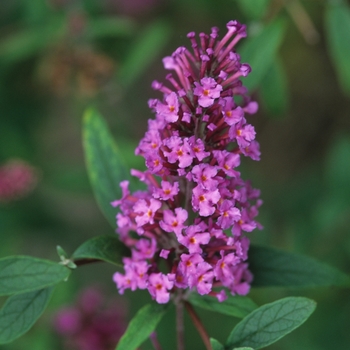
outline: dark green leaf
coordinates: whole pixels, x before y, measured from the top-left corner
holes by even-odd
[[[220,342],[213,338],[210,338],[210,343],[212,347],[212,350],[224,350],[224,347]]]
[[[154,304],[148,304],[139,310],[135,316],[130,322],[128,327],[126,331],[120,340],[115,350],[134,350],[145,341],[148,337],[155,329],[158,324],[165,313],[167,306],[168,305]]]
[[[23,293],[33,291],[55,285],[60,282],[68,278],[70,270],[56,262],[24,256],[12,256],[0,259],[0,295],[7,295]]]
[[[19,337],[29,330],[45,309],[52,294],[53,288],[43,289],[27,293],[15,295],[9,297],[0,311],[0,344],[8,343]]]
[[[261,87],[260,91],[264,106],[269,114],[275,116],[280,116],[286,113],[288,106],[289,101],[288,84],[286,75],[283,67],[279,59],[276,57],[274,60],[267,73],[261,82]]]
[[[238,0],[237,2],[241,10],[245,15],[248,18],[258,20],[258,19],[262,19],[266,13],[271,0]]]
[[[247,62],[252,68],[252,73],[243,79],[243,84],[250,89],[253,89],[257,87],[268,72],[275,59],[277,51],[284,35],[285,24],[282,20],[278,19],[268,25],[260,31],[258,35],[255,36],[245,40],[240,49],[240,54],[242,58],[242,62]]]
[[[350,137],[347,135],[337,135],[336,139],[330,148],[325,171],[325,175],[328,182],[329,190],[330,188],[331,193],[338,201],[346,203],[348,209],[350,202],[350,163],[349,159],[350,151]]]
[[[101,210],[112,226],[115,227],[115,223],[116,209],[112,207],[110,203],[114,200],[120,199],[122,195],[120,186],[119,185],[121,181],[130,178],[129,174],[125,166],[120,153],[116,145],[109,132],[107,125],[97,111],[90,109],[84,114],[83,136],[83,140],[87,169],[91,184],[96,198]]]
[[[325,25],[327,32],[328,45],[329,47],[332,60],[337,73],[338,79],[345,93],[350,94],[350,17],[350,8],[349,4],[343,3],[330,3],[329,1],[325,19]]]
[[[76,262],[82,259],[96,259],[111,263],[122,266],[122,258],[130,255],[130,251],[120,241],[117,236],[109,235],[103,236],[98,236],[91,239],[85,242],[73,252],[72,258]]]
[[[332,267],[306,256],[298,254],[286,252],[271,248],[252,245],[249,251],[249,267],[254,276],[253,286],[265,287],[270,286],[299,287],[326,286],[350,286],[350,278],[345,274]]]
[[[240,318],[242,318],[246,316],[258,307],[252,300],[247,297],[241,296],[235,296],[229,295],[227,299],[223,302],[219,302],[216,298],[209,296],[203,295],[203,296],[196,293],[192,293],[189,298],[189,302],[194,305],[201,308]]]
[[[164,21],[158,21],[152,23],[141,31],[141,35],[132,47],[122,66],[120,68],[118,72],[118,80],[123,87],[126,88],[130,86],[147,68],[150,64],[159,54],[169,40],[170,32],[170,28],[168,23]]]
[[[312,300],[302,297],[288,297],[263,306],[254,311],[237,324],[229,336],[226,345],[227,350],[235,347],[244,346],[252,347],[256,350],[272,344],[298,327],[307,320],[316,307],[316,303]]]

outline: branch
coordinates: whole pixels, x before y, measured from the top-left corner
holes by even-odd
[[[209,336],[204,327],[201,321],[190,303],[186,302],[185,301],[185,306],[190,316],[194,323],[194,324],[198,331],[200,335],[207,350],[212,350],[212,348],[210,342]]]

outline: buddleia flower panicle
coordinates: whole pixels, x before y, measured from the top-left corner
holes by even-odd
[[[193,32],[188,34],[192,49],[180,47],[171,55],[163,59],[164,68],[172,72],[166,76],[166,84],[154,80],[152,87],[163,95],[163,99],[151,99],[148,104],[156,117],[148,121],[148,130],[136,149],[135,153],[144,157],[147,169],[144,173],[133,169],[131,174],[147,185],[147,190],[130,193],[127,180],[121,183],[122,198],[111,203],[121,211],[117,214],[117,231],[122,241],[131,249],[132,256],[124,259],[124,273],[114,273],[114,280],[121,295],[127,289],[146,289],[158,303],[167,303],[172,294],[182,293],[186,290],[196,290],[200,295],[208,294],[217,297],[220,302],[226,299],[226,289],[232,294],[247,295],[253,277],[247,263],[249,240],[243,233],[262,227],[255,219],[261,204],[260,191],[251,187],[250,182],[242,179],[238,169],[242,155],[255,160],[260,160],[259,144],[255,139],[255,129],[245,118],[257,111],[259,105],[251,99],[241,81],[252,70],[248,64],[240,62],[240,57],[235,51],[236,44],[246,36],[246,27],[235,20],[227,23],[227,34],[219,41],[218,28],[213,27],[209,35],[200,32],[198,40]]]

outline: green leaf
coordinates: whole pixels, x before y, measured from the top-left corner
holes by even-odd
[[[133,34],[134,30],[134,24],[131,20],[126,18],[112,17],[103,17],[99,18],[93,18],[89,20],[85,35],[87,39],[91,40],[92,39],[96,39],[108,37],[121,36],[129,36]]]
[[[260,31],[259,34],[244,41],[240,49],[240,54],[242,58],[242,62],[247,62],[252,68],[252,73],[243,79],[243,84],[250,89],[258,87],[262,80],[267,74],[275,59],[279,46],[282,41],[285,29],[285,22],[280,19],[277,19],[269,24]]]
[[[236,346],[247,346],[255,349],[259,349],[272,344],[298,327],[307,320],[316,307],[316,303],[312,300],[302,297],[289,297],[275,301],[272,303],[264,305],[253,312],[237,324],[229,336],[226,345],[226,349],[231,349]]]
[[[248,18],[258,20],[258,19],[262,19],[266,13],[271,0],[237,0],[238,5],[241,10],[245,15]]]
[[[152,303],[154,304],[148,304],[139,310],[135,316],[130,322],[128,327],[126,331],[120,340],[115,350],[134,350],[145,341],[148,337],[155,329],[157,325],[165,313],[167,305],[158,304]]]
[[[288,107],[289,101],[288,84],[286,75],[283,67],[280,60],[276,56],[266,75],[261,82],[261,87],[260,91],[264,106],[269,114],[275,116],[280,116],[286,113]]]
[[[64,258],[67,258],[68,255],[67,254],[65,251],[61,246],[57,245],[56,248],[58,256],[62,259],[61,260]]]
[[[109,132],[107,125],[97,111],[90,109],[84,114],[83,131],[83,143],[85,152],[85,156],[88,173],[95,196],[100,208],[107,219],[114,228],[115,224],[116,209],[112,207],[110,203],[114,200],[121,198],[122,194],[121,189],[119,185],[122,180],[129,179],[130,177],[120,153],[116,145]]]
[[[70,273],[69,269],[63,266],[58,263],[47,260],[40,259],[24,256],[12,256],[0,259],[0,295],[7,295],[23,293],[33,291],[55,285],[60,282],[67,279]]]
[[[298,254],[286,252],[272,248],[252,245],[250,248],[248,261],[250,271],[254,274],[253,286],[263,287],[272,286],[297,287],[330,286],[350,286],[350,279],[347,275],[328,265],[313,259],[309,257]]]
[[[169,40],[170,32],[170,28],[167,22],[161,20],[152,23],[141,31],[141,35],[133,45],[123,64],[118,71],[118,80],[123,87],[127,88],[148,68],[150,64],[161,52],[165,45]]]
[[[237,348],[232,349],[234,350],[255,350],[253,348],[249,347],[241,347]]]
[[[41,315],[45,309],[52,294],[53,288],[47,288],[22,294],[14,295],[8,298],[0,311],[0,344],[8,343],[19,337],[29,330],[36,321]]]
[[[85,242],[80,246],[76,249],[71,258],[76,262],[82,259],[96,259],[122,266],[122,258],[130,255],[130,251],[120,241],[117,236],[109,235],[95,237]]]
[[[209,296],[203,295],[203,296],[196,293],[192,293],[189,298],[189,302],[194,305],[201,308],[240,318],[242,318],[246,316],[258,307],[252,300],[247,297],[241,296],[235,296],[229,295],[227,299],[223,302],[219,302],[216,298]]]
[[[220,342],[213,338],[210,338],[210,343],[212,347],[212,350],[224,350],[224,347]]]
[[[22,60],[24,60],[34,56],[46,49],[48,45],[52,44],[53,41],[58,39],[63,33],[63,29],[64,19],[60,16],[55,16],[50,18],[50,21],[41,25],[25,28],[2,40],[0,47],[0,65],[2,69],[6,71],[10,65],[12,66]]]
[[[350,139],[349,135],[343,135],[339,134],[341,135],[336,135],[336,139],[331,146],[327,158],[325,173],[327,184],[330,190],[332,195],[340,202],[344,202],[345,205],[344,210],[346,210],[350,204],[350,164],[349,160],[350,148]]]
[[[329,3],[326,11],[325,22],[327,33],[328,44],[332,60],[341,86],[346,94],[350,95],[350,18],[350,6],[345,3]]]

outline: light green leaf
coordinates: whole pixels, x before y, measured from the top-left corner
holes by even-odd
[[[264,106],[269,114],[275,116],[280,116],[286,113],[288,107],[289,101],[288,84],[286,75],[284,69],[280,60],[276,56],[267,73],[261,82],[261,87],[260,91]]]
[[[55,285],[60,282],[67,279],[70,273],[69,269],[63,266],[58,263],[47,260],[40,259],[24,256],[12,256],[0,259],[0,295],[7,295],[23,293],[33,291]]]
[[[328,45],[329,47],[331,56],[339,81],[344,92],[350,95],[350,18],[350,6],[346,3],[333,3],[329,2],[326,12],[325,25],[327,32]]]
[[[253,348],[249,347],[241,347],[237,348],[232,349],[234,350],[255,350]]]
[[[224,350],[224,347],[220,342],[213,338],[210,338],[210,343],[212,347],[212,350]]]
[[[275,301],[272,303],[264,305],[253,312],[237,324],[229,336],[225,348],[230,349],[241,346],[253,347],[255,349],[260,349],[275,342],[295,329],[305,322],[315,309],[316,303],[312,300],[302,297],[289,297]]]
[[[260,246],[252,245],[250,248],[248,261],[250,270],[254,275],[253,286],[265,287],[270,286],[299,287],[328,286],[350,286],[350,279],[347,275],[328,265],[303,255],[281,251],[276,249]]]
[[[140,30],[141,34],[140,36],[133,45],[123,64],[118,71],[118,81],[124,88],[128,88],[149,66],[152,61],[160,54],[165,45],[169,41],[170,33],[170,28],[167,22],[161,20],[152,23],[147,27],[142,30]]]
[[[34,56],[46,49],[48,45],[52,44],[53,40],[56,40],[64,33],[63,20],[60,16],[51,17],[50,22],[45,23],[21,30],[2,40],[0,47],[0,66],[4,69],[11,65],[12,66],[20,61]]]
[[[43,289],[27,293],[10,296],[5,303],[0,311],[0,344],[9,343],[22,335],[29,330],[41,315],[45,309],[52,294],[53,288]]]
[[[135,28],[134,24],[130,19],[118,17],[103,17],[99,18],[94,18],[89,20],[88,25],[86,29],[85,35],[87,39],[91,40],[92,39],[96,39],[108,37],[121,36],[129,36],[133,34]]]
[[[76,250],[72,255],[72,259],[77,263],[82,259],[96,259],[122,266],[122,258],[130,255],[130,251],[126,247],[125,245],[121,243],[117,236],[109,235],[95,237],[85,242],[80,246]]]
[[[158,324],[165,313],[167,306],[168,305],[154,304],[148,304],[139,310],[135,316],[130,322],[128,327],[126,331],[120,340],[115,350],[133,350],[143,343],[155,329]]]
[[[30,2],[26,1],[21,1],[21,4],[23,16],[24,21],[28,24],[31,25],[42,22],[43,20],[47,20],[50,16],[52,19],[52,13],[54,12],[54,8],[48,3],[44,1],[40,0],[31,0]]]
[[[246,316],[258,307],[252,300],[247,297],[241,296],[235,296],[229,295],[227,299],[223,302],[219,302],[216,298],[209,296],[203,295],[203,296],[196,293],[192,293],[189,298],[189,302],[194,305],[201,308],[240,318],[242,318]]]
[[[262,19],[266,13],[271,0],[237,0],[238,5],[241,10],[245,15],[248,18],[258,20],[258,19]]]
[[[122,197],[122,193],[119,185],[122,180],[130,179],[130,177],[119,150],[116,145],[109,132],[107,125],[98,112],[92,109],[88,109],[84,115],[83,130],[83,142],[87,169],[91,184],[97,201],[102,212],[113,227],[115,227],[115,218],[117,210],[111,206],[111,202]]]
[[[282,41],[285,29],[285,22],[280,19],[277,19],[269,24],[259,32],[259,34],[244,40],[240,49],[240,54],[242,58],[242,62],[246,62],[252,67],[252,73],[242,80],[244,85],[251,89],[258,87],[264,77],[265,77],[274,61],[279,47]]]

